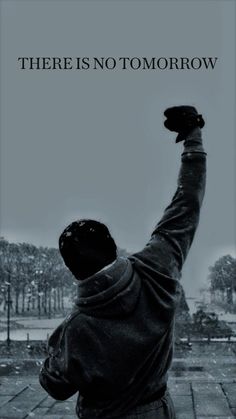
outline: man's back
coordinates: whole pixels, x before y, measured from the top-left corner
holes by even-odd
[[[167,372],[171,364],[173,348],[173,334],[174,314],[180,295],[179,281],[183,264],[192,242],[199,220],[199,213],[205,189],[206,159],[200,140],[200,128],[195,128],[188,136],[182,158],[177,190],[171,203],[166,209],[162,218],[155,228],[150,240],[143,250],[127,258],[119,258],[111,266],[84,280],[79,282],[79,297],[72,315],[54,332],[49,341],[49,357],[40,375],[41,384],[55,398],[66,399],[79,390],[80,394],[77,407],[78,417],[91,418],[101,417],[106,418],[123,417],[136,406],[141,406],[161,398],[165,393],[167,381]]]

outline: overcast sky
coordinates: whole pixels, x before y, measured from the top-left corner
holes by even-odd
[[[161,217],[175,190],[182,146],[174,143],[175,136],[163,128],[163,112],[169,105],[194,104],[207,121],[203,132],[205,147],[208,153],[208,183],[199,229],[184,269],[183,283],[189,296],[206,282],[207,269],[218,257],[227,253],[235,255],[235,164],[235,1],[229,1],[98,1],[1,1],[1,213],[0,217],[1,235],[11,241],[26,241],[38,245],[56,247],[59,234],[70,221],[83,217],[95,218],[107,223],[118,245],[130,251],[140,250],[147,241],[155,224]],[[180,57],[219,57],[214,70],[204,70],[94,71],[20,71],[17,60],[19,56],[120,57]]]

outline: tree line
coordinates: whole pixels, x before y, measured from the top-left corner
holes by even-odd
[[[28,312],[38,314],[38,316],[45,315],[51,316],[52,313],[63,311],[64,307],[65,298],[73,300],[77,297],[77,283],[70,272],[65,266],[61,257],[58,249],[45,247],[40,247],[27,243],[10,243],[5,238],[0,238],[0,311],[4,312],[10,303],[12,313],[19,314],[24,314]],[[226,255],[219,258],[213,265],[209,267],[209,274],[208,279],[210,283],[209,287],[211,295],[212,302],[228,306],[230,310],[236,308],[236,259],[230,255]],[[118,249],[119,256],[128,256],[128,252],[124,249]],[[10,287],[10,302],[9,299],[9,285]]]
[[[36,312],[40,315],[60,311],[64,309],[64,297],[70,295],[72,290],[76,288],[72,275],[64,265],[58,250],[53,248],[43,247],[37,247],[31,244],[25,243],[10,243],[2,237],[0,240],[0,307],[1,311],[5,311],[9,303],[12,311],[16,314],[31,312]],[[8,300],[9,296],[9,285],[10,287],[10,301]]]
[[[217,260],[214,265],[209,267],[209,274],[208,278],[210,282],[210,289],[212,302],[219,303],[223,305],[227,304],[231,309],[235,306],[236,298],[236,258],[234,258],[230,255],[224,255]]]
[[[64,310],[65,299],[69,300],[70,306],[77,297],[77,282],[71,273],[65,266],[58,249],[45,247],[37,247],[34,245],[26,243],[9,243],[5,238],[0,238],[0,312],[5,312],[9,303],[13,314],[27,314],[27,312],[40,316],[47,314],[49,318],[53,314]],[[128,253],[123,249],[118,249],[119,256],[126,256]],[[9,298],[9,286],[10,288],[10,301]]]

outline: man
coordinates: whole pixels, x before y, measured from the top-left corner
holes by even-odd
[[[166,209],[162,218],[155,228],[150,240],[143,250],[127,258],[116,257],[116,246],[106,226],[94,220],[80,220],[69,225],[59,239],[60,250],[66,264],[78,281],[79,296],[73,311],[50,337],[48,347],[49,354],[40,373],[40,383],[52,397],[63,401],[79,391],[76,411],[79,418],[130,418],[162,419],[175,417],[173,405],[167,389],[167,373],[172,361],[174,316],[180,295],[179,281],[182,267],[192,242],[199,220],[199,213],[204,193],[206,172],[206,154],[202,148],[201,129],[204,125],[204,121],[195,108],[188,106],[181,106],[167,109],[165,125],[167,129],[178,133],[176,141],[184,141],[184,146],[177,190],[170,205]]]

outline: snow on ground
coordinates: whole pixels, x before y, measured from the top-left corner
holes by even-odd
[[[219,320],[223,320],[230,323],[236,323],[236,314],[229,313],[225,313],[221,311],[216,313],[218,314],[219,317]]]
[[[31,328],[39,328],[37,329],[46,328],[53,329],[57,327],[64,319],[64,318],[41,319],[35,318],[20,318],[22,319],[17,319],[17,323],[22,325],[30,329]]]
[[[23,340],[27,341],[27,332],[29,335],[29,340],[47,340],[48,336],[52,334],[53,329],[51,328],[47,328],[49,329],[43,328],[45,329],[28,329],[12,330],[10,333],[10,339],[15,340],[21,341]],[[7,336],[6,330],[5,332],[0,332],[0,341],[2,341],[6,340]]]
[[[64,318],[43,319],[33,318],[17,318],[17,323],[23,326],[25,328],[15,330],[10,328],[10,338],[13,340],[27,340],[27,333],[29,336],[29,340],[46,340],[48,336],[52,333],[59,324],[61,324]],[[7,331],[2,331],[4,332],[0,332],[0,341],[6,340],[7,336]]]

